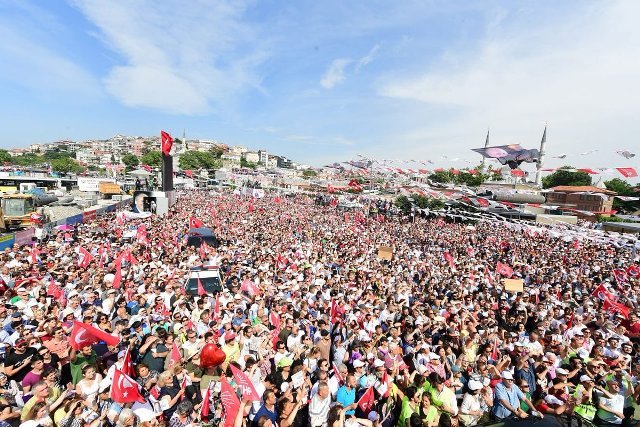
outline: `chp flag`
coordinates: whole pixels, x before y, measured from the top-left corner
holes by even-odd
[[[120,342],[119,338],[92,326],[78,321],[73,321],[73,328],[69,339],[71,347],[75,350],[103,341],[110,346],[117,346]]]

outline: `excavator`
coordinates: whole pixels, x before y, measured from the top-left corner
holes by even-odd
[[[4,194],[0,196],[0,231],[6,232],[12,229],[21,229],[31,227],[33,218],[39,215],[37,208],[50,204],[58,200],[58,197],[42,192],[30,191],[24,193]]]

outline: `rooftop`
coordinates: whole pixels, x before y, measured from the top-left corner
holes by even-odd
[[[570,193],[581,192],[600,193],[608,195],[614,195],[618,193],[605,189],[593,186],[557,186],[550,189],[556,192],[565,192]]]

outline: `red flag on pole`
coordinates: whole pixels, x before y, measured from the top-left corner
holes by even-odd
[[[64,293],[60,286],[56,284],[52,276],[50,278],[49,284],[47,290],[47,295],[51,296],[55,299],[58,300],[62,297]]]
[[[198,274],[197,281],[197,291],[199,296],[203,296],[208,294],[207,293],[201,282],[199,275]]]
[[[502,276],[509,278],[513,275],[513,270],[509,265],[498,262],[496,266],[496,272]]]
[[[70,344],[75,350],[77,350],[83,347],[102,341],[111,346],[119,345],[120,339],[106,332],[87,324],[77,321],[73,321],[73,329],[69,338]]]
[[[200,228],[204,227],[204,223],[201,220],[194,217],[190,217],[189,224],[189,228]]]
[[[120,370],[116,368],[115,371],[111,388],[110,398],[114,401],[119,403],[140,402],[144,403],[145,399],[141,394],[139,390],[139,386],[135,380],[125,374]]]
[[[449,252],[445,252],[443,256],[444,256],[444,258],[447,262],[449,264],[450,268],[453,268],[454,266],[454,261],[453,257]]]
[[[122,279],[121,264],[122,260],[119,256],[115,261],[115,267],[116,269],[112,283],[112,287],[115,289],[119,289],[121,284]]]
[[[173,139],[170,134],[162,130],[161,133],[161,147],[162,153],[168,156],[170,155],[170,152],[172,148],[173,143]]]
[[[127,348],[125,354],[123,362],[122,372],[127,375],[131,377],[135,377],[135,371],[133,365],[129,348]]]
[[[78,261],[78,266],[82,268],[87,268],[92,260],[94,259],[93,255],[83,247],[79,245],[78,252],[80,256],[80,257]]]
[[[628,318],[630,312],[630,308],[625,305],[621,303],[611,301],[605,297],[602,307],[603,310],[616,312],[620,314],[626,318]]]
[[[366,391],[360,398],[357,403],[361,410],[367,415],[371,410],[374,404],[375,397],[374,396],[373,388],[369,387]]]
[[[243,401],[244,400],[260,401],[261,399],[251,381],[244,372],[239,369],[232,364],[230,364],[231,371],[237,385],[240,389]]]
[[[242,282],[241,286],[241,290],[243,291],[247,291],[252,296],[261,294],[260,293],[260,289],[256,286],[254,282],[248,279],[246,279]]]
[[[34,243],[30,251],[30,254],[31,260],[33,264],[37,263],[37,257],[39,256],[40,252],[40,251]]]
[[[223,376],[220,380],[221,384],[221,389],[220,398],[222,402],[224,408],[225,416],[225,426],[232,426],[234,423],[236,415],[239,409],[240,403],[235,391]]]
[[[220,306],[219,297],[217,294],[216,297],[213,309],[214,315],[214,319],[216,319],[216,320],[220,318]]]
[[[376,382],[375,388],[378,392],[382,398],[388,397],[389,395],[388,376],[387,372],[385,369],[381,378],[378,382]]]
[[[337,380],[338,380],[339,384],[344,384],[345,381],[343,377],[337,368],[337,367],[334,362],[333,366],[332,364],[333,372],[333,373]]]
[[[170,362],[175,365],[177,363],[179,363],[182,358],[182,355],[178,346],[178,342],[174,339],[170,357]]]
[[[273,310],[271,310],[269,315],[269,319],[270,323],[275,329],[279,329],[281,324],[281,320],[279,315]]]
[[[209,385],[206,390],[204,395],[200,413],[201,417],[208,417],[210,412],[210,411],[211,389]]]
[[[494,341],[490,357],[493,361],[497,361],[499,356],[497,341],[497,337]]]

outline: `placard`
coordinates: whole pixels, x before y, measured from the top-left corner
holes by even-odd
[[[378,259],[388,260],[389,262],[392,258],[393,254],[392,248],[387,246],[380,246],[378,249]]]
[[[523,292],[524,290],[524,281],[520,279],[504,279],[504,286],[506,291],[513,292]]]
[[[298,389],[299,388],[304,384],[305,380],[304,371],[301,370],[295,374],[291,375],[291,382],[294,388]]]

